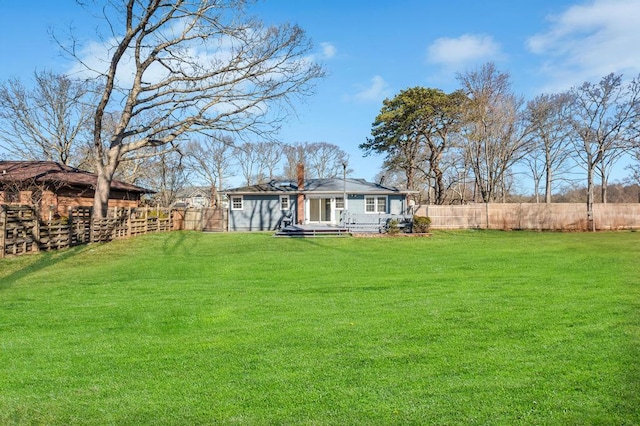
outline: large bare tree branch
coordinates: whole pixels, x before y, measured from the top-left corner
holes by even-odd
[[[93,128],[93,142],[99,178],[94,207],[97,215],[105,214],[109,184],[120,162],[132,153],[147,147],[157,147],[186,139],[193,132],[236,134],[242,139],[252,134],[267,140],[292,107],[291,98],[310,94],[315,79],[323,76],[323,69],[309,58],[311,45],[300,27],[289,25],[267,27],[245,15],[245,1],[237,0],[104,0],[104,16],[111,34],[108,40],[108,57],[102,59],[106,67],[93,76],[100,79],[104,88],[96,105]],[[94,61],[87,61],[74,46],[66,50],[82,64],[86,64],[84,71],[92,71]],[[116,116],[113,127],[104,119]]]

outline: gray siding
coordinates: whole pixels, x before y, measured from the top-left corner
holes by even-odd
[[[403,215],[407,213],[405,204],[403,201],[405,197],[402,195],[389,195],[389,213],[396,215]]]
[[[401,194],[395,195],[387,195],[387,211],[384,213],[400,215],[406,214],[405,207],[403,201],[405,196]],[[361,194],[352,194],[348,196],[348,212],[355,214],[366,214],[365,209],[365,195]],[[372,196],[381,196],[379,195],[369,195]]]
[[[230,209],[229,214],[229,229],[232,231],[264,231],[275,230],[279,228],[287,212],[280,209],[280,199],[279,195],[266,195],[252,194],[243,196],[243,210],[238,210]],[[290,202],[289,211],[294,222],[295,218],[296,201],[295,196],[289,196]],[[231,197],[238,195],[230,194]]]

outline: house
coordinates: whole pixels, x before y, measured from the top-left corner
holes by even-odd
[[[350,215],[358,215],[371,217],[385,215],[405,215],[410,213],[410,205],[407,196],[413,192],[369,182],[362,179],[344,178],[322,179],[304,179],[304,168],[299,166],[297,182],[274,180],[267,183],[231,189],[226,192],[229,202],[229,231],[238,231],[277,230],[288,224],[322,225],[337,226],[341,225],[342,213],[347,210]]]
[[[50,161],[0,161],[0,204],[16,204],[33,205],[39,208],[44,219],[55,215],[67,216],[69,208],[81,206],[92,207],[97,178],[96,174]],[[139,207],[141,196],[154,192],[138,186],[119,181],[113,180],[111,186],[109,207]]]
[[[215,191],[210,187],[187,187],[178,191],[175,198],[174,207],[179,208],[206,208],[212,206],[212,193]]]

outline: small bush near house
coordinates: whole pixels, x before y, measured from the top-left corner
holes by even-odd
[[[399,223],[397,219],[391,219],[387,221],[386,228],[386,233],[394,235],[399,233],[400,231]]]
[[[413,221],[413,232],[416,233],[427,233],[430,231],[430,227],[431,221],[430,217],[420,216],[415,216],[414,214]]]

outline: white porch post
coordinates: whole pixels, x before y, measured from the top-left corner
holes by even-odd
[[[305,224],[309,223],[310,219],[310,201],[308,197],[305,197],[304,200],[304,219],[303,224]]]

